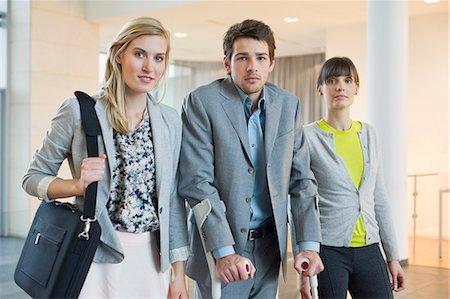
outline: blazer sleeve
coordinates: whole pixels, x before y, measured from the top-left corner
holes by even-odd
[[[178,177],[177,169],[178,169],[179,158],[181,142],[181,121],[176,111],[172,110],[173,116],[170,120],[172,127],[171,137],[172,139],[173,159],[172,172],[173,176],[170,197],[169,244],[170,251],[169,252],[169,259],[171,263],[178,261],[183,261],[187,259],[189,255],[189,245],[187,233],[187,225],[185,201],[181,199],[177,191]]]
[[[393,223],[390,211],[384,180],[381,151],[375,129],[371,128],[374,144],[378,161],[374,193],[375,209],[375,218],[378,223],[381,242],[388,261],[394,260],[398,260],[399,256]]]
[[[310,156],[308,147],[303,130],[300,99],[297,99],[297,103],[295,119],[293,156],[289,189],[292,218],[294,227],[296,242],[305,241],[312,241],[321,242],[320,218],[319,217],[317,184],[313,173],[310,168]]]
[[[56,178],[60,167],[63,161],[71,155],[71,144],[76,125],[81,125],[79,122],[75,124],[76,113],[80,114],[78,102],[72,97],[64,101],[57,111],[56,115],[51,121],[51,125],[45,136],[41,146],[33,156],[28,169],[22,180],[22,186],[28,194],[44,199],[48,199],[47,192],[49,184]]]
[[[207,251],[211,251],[217,248],[236,244],[235,243],[231,230],[225,214],[225,206],[220,197],[218,191],[214,185],[215,171],[214,147],[213,138],[213,130],[207,110],[202,102],[198,93],[190,93],[185,99],[182,112],[183,132],[180,160],[180,165],[179,192],[182,197],[187,200],[190,206],[193,207],[200,202],[204,200],[209,200],[212,209],[202,227],[202,236],[205,241]]]

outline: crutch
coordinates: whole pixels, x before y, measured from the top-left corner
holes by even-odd
[[[314,276],[309,277],[311,290],[312,295],[312,299],[318,299],[318,284],[317,275],[312,275]],[[304,257],[298,261],[298,263],[303,272],[307,271],[308,270],[310,265],[310,261],[308,258]],[[306,277],[301,277],[304,278]]]
[[[211,205],[208,199],[205,199],[199,203],[192,208],[192,211],[194,215],[199,233],[205,255],[206,257],[211,279],[211,289],[212,295],[211,293],[213,299],[220,299],[221,295],[221,281],[217,274],[215,263],[212,253],[207,251],[205,243],[202,232],[202,227],[212,209]]]

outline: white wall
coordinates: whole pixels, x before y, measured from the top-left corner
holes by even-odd
[[[409,18],[409,75],[407,105],[406,109],[408,137],[407,135],[408,157],[408,174],[439,173],[439,176],[419,178],[418,191],[418,205],[417,236],[438,237],[438,189],[448,187],[449,120],[448,113],[449,109],[448,104],[448,15],[444,14],[415,17]],[[327,30],[326,47],[326,54],[327,58],[335,56],[347,56],[352,59],[358,69],[361,81],[361,87],[352,110],[352,118],[367,121],[367,70],[366,23],[333,28]],[[408,182],[408,206],[409,228],[400,228],[401,231],[412,233],[412,178]],[[444,237],[449,238],[448,225],[448,200],[444,200]]]
[[[92,94],[98,90],[98,63],[99,43],[98,26],[83,20],[83,9],[81,1],[11,1],[10,14],[25,19],[23,27],[20,32],[13,23],[11,33],[11,85],[10,146],[10,193],[10,208],[11,212],[10,229],[10,235],[25,236],[35,210],[39,203],[36,198],[27,196],[21,188],[21,180],[34,153],[40,146],[51,119],[64,98],[73,95],[74,90],[82,90]],[[69,177],[67,166],[60,174],[64,177]],[[20,40],[14,44],[15,39]]]
[[[438,173],[440,175],[418,178],[418,186],[417,209],[418,213],[417,224],[417,235],[422,236],[436,237],[438,233],[438,189],[449,188],[447,178],[448,174],[449,130],[448,123],[449,119],[448,110],[448,86],[449,82],[448,69],[448,15],[434,15],[417,17],[410,21],[409,86],[409,96],[407,109],[408,121],[408,174]],[[448,205],[445,205],[443,211],[447,211],[444,226],[444,237],[449,238],[448,225]],[[413,178],[409,178],[409,185],[408,192],[412,200],[413,186]],[[412,203],[410,209],[409,215],[412,215]]]
[[[368,116],[367,109],[367,56],[366,33],[367,27],[366,23],[359,23],[348,26],[329,28],[326,33],[326,59],[337,56],[344,56],[350,58],[354,63],[358,71],[360,79],[360,87],[356,98],[352,107],[351,115],[354,119],[363,120],[367,120]]]

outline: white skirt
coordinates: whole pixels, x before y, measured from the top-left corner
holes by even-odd
[[[125,258],[120,264],[92,263],[85,282],[78,298],[167,298],[170,278],[170,271],[163,273],[160,272],[160,261],[156,237],[156,233],[129,233],[116,231],[117,235],[122,245]]]

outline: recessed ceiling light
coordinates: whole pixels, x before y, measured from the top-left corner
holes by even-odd
[[[174,36],[178,38],[183,38],[187,37],[187,33],[183,32],[176,32],[175,31]]]
[[[288,16],[283,18],[284,22],[289,23],[295,23],[299,21],[298,17],[297,17]]]
[[[441,1],[439,0],[424,0],[424,3],[430,4],[433,3],[437,3]]]

